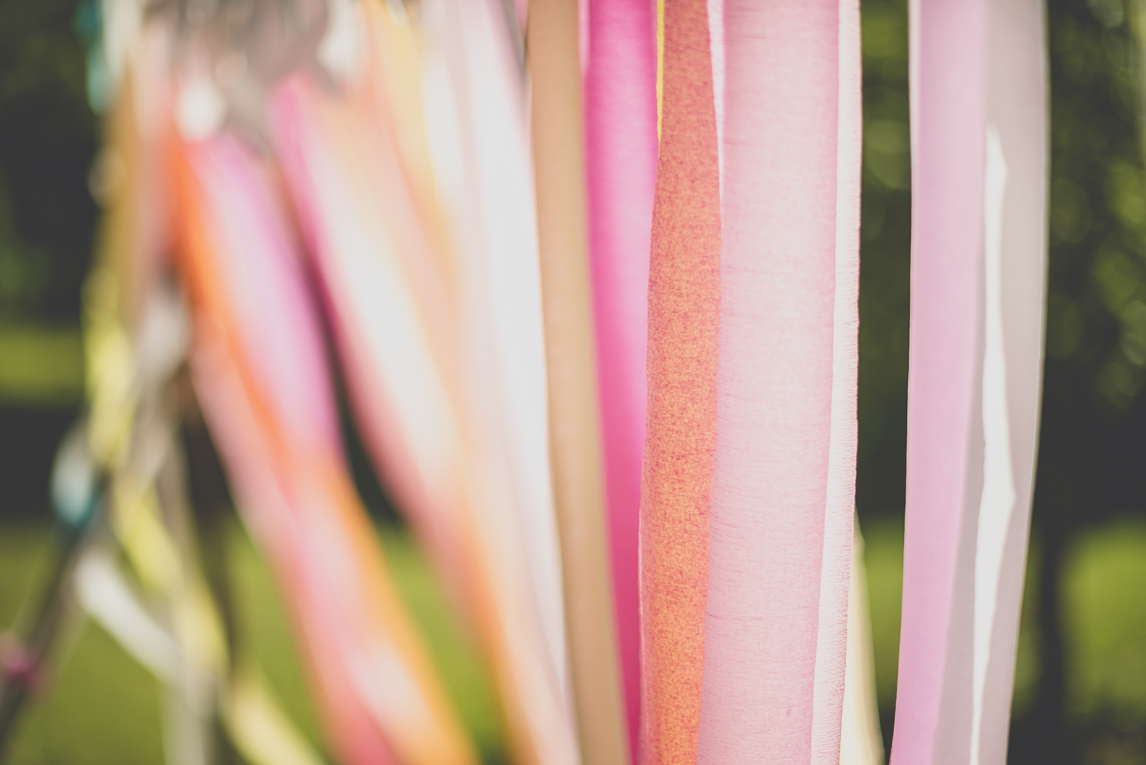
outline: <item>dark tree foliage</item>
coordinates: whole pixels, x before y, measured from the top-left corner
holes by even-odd
[[[1117,0],[1052,0],[1048,5],[1051,91],[1051,169],[1047,341],[1041,440],[1033,522],[1039,554],[1037,615],[1041,669],[1032,706],[1012,723],[1012,762],[1141,762],[1146,760],[1146,721],[1111,710],[1081,720],[1067,708],[1069,651],[1063,637],[1062,570],[1067,546],[1082,528],[1123,514],[1141,515],[1146,508],[1146,401],[1142,395],[1146,349],[1146,203],[1143,164],[1143,79],[1146,75],[1137,28],[1143,21],[1140,3]]]
[[[88,191],[87,175],[96,147],[96,120],[87,104],[85,85],[85,52],[73,28],[78,3],[74,0],[6,0],[0,4],[0,320],[78,321],[80,284],[88,268],[97,209]]]
[[[96,147],[97,121],[87,104],[85,84],[85,51],[73,28],[78,0],[1,0],[0,5],[0,323],[40,322],[75,325],[80,317],[80,286],[89,266],[97,209],[88,191],[87,176]],[[46,501],[48,473],[55,445],[74,415],[73,408],[28,407],[0,401],[0,514],[42,512]]]
[[[859,401],[860,434],[857,479],[857,502],[862,517],[902,514],[904,503],[908,342],[910,221],[910,184],[907,21],[905,0],[866,0],[862,3],[864,140],[861,243]]]

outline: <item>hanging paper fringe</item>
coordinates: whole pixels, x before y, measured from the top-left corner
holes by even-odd
[[[956,761],[1002,763],[1005,759],[1016,636],[1024,568],[1039,407],[1046,245],[1046,80],[1042,6],[1021,0],[985,0],[960,4],[926,2],[914,5],[911,30],[913,153],[912,320],[909,374],[907,492],[901,649],[893,763]]]

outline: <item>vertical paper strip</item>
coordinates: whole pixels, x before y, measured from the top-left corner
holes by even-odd
[[[983,482],[984,437],[982,411],[984,181],[986,126],[986,67],[990,0],[916,0],[910,10],[913,215],[912,233],[911,313],[904,577],[897,711],[891,762],[904,765],[969,762],[972,719],[974,584],[977,526]]]
[[[862,117],[860,17],[858,0],[839,0],[839,69],[835,291],[833,349],[832,418],[828,476],[813,715],[812,762],[836,762],[841,746],[841,709],[838,693],[845,681],[845,660],[839,648],[849,642],[849,590],[855,590],[855,575],[852,571],[854,528],[856,464],[858,440],[857,400],[858,368],[858,323],[860,196],[862,160]]]
[[[839,765],[882,765],[886,762],[877,709],[873,645],[864,555],[863,539],[857,522],[854,526],[853,556],[851,580],[848,598],[846,671],[843,710],[840,735]]]
[[[590,765],[622,762],[628,755],[618,665],[610,569],[605,540],[605,509],[588,252],[577,0],[532,0],[526,29],[532,86],[531,102],[534,162],[549,391],[551,453],[555,502],[560,533],[569,650],[574,704],[584,761]]]
[[[986,204],[986,354],[983,383],[995,386],[995,393],[983,392],[987,459],[997,454],[998,470],[987,466],[980,522],[976,578],[975,715],[972,731],[971,764],[1002,765],[1006,760],[1018,625],[1020,615],[1040,416],[1047,245],[1048,147],[1048,94],[1044,5],[1036,0],[992,0],[988,68],[988,154]],[[992,476],[1000,473],[1006,480],[1000,491],[992,491]],[[999,419],[996,429],[987,423],[988,413]],[[1002,411],[988,412],[987,405],[992,399]],[[1003,436],[993,449],[992,430]],[[988,381],[988,366],[995,368],[997,378]]]
[[[835,720],[835,734],[822,737],[833,751],[812,756],[814,696],[826,522],[832,523],[832,556],[851,547],[837,533],[851,524],[851,515],[827,514],[832,427],[850,423],[845,403],[853,351],[841,339],[839,418],[833,423],[836,315],[838,164],[840,77],[840,0],[729,1],[725,3],[725,107],[717,437],[709,539],[708,591],[699,762],[827,762],[839,756],[849,559],[831,561],[830,612],[825,618],[833,626],[830,694],[822,700],[825,720]],[[841,431],[832,499],[846,501],[848,434]],[[842,266],[854,302],[855,237],[841,234]],[[850,165],[846,218],[852,227],[858,195]],[[850,124],[845,147],[854,162],[856,124]],[[841,337],[856,330],[841,306]]]
[[[586,82],[586,133],[591,253],[598,362],[598,377],[605,462],[614,599],[621,670],[632,760],[636,760],[640,697],[638,559],[638,524],[647,391],[646,376],[649,251],[657,163],[655,7],[649,0],[591,0],[590,62]]]
[[[664,7],[661,138],[652,227],[648,312],[649,332],[647,370],[648,404],[640,518],[640,574],[642,657],[640,760],[645,765],[692,762],[696,760],[704,662],[709,520],[716,438],[718,352],[721,291],[720,251],[721,231],[718,158],[706,0],[666,0]]]

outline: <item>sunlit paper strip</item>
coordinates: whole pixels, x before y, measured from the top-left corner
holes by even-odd
[[[712,84],[712,70],[705,0],[667,0],[664,7],[664,26],[660,145],[652,228],[648,311],[649,333],[647,368],[648,403],[640,517],[640,570],[642,675],[640,757],[645,765],[696,761],[704,663],[709,521],[717,427],[717,368],[721,294],[721,229],[717,140]]]
[[[1041,414],[1047,258],[1049,131],[1045,9],[1038,0],[992,0],[988,69],[988,125],[985,286],[987,339],[984,384],[995,392],[984,394],[984,419],[997,418],[995,427],[986,426],[986,472],[979,531],[976,576],[976,623],[975,710],[971,762],[998,765],[1006,760],[1017,642]]]
[[[847,653],[843,707],[840,736],[839,765],[882,765],[886,762],[877,708],[873,648],[866,573],[864,562],[864,542],[857,522],[854,526],[852,570],[848,599]]]
[[[598,364],[597,369],[606,477],[613,586],[619,653],[632,758],[636,761],[640,697],[638,554],[638,525],[647,392],[646,376],[649,251],[657,156],[655,7],[649,0],[590,0],[589,62],[585,84],[585,114],[590,237]]]
[[[607,533],[593,325],[582,121],[582,81],[577,0],[531,0],[527,22],[527,44],[531,89],[531,119],[549,392],[550,434],[553,486],[561,543],[567,630],[574,705],[583,758],[590,763],[620,762],[629,755],[619,670]]]
[[[307,663],[318,690],[322,715],[339,758],[347,763],[390,761],[429,763],[476,761],[434,675],[428,657],[390,581],[371,528],[342,461],[331,391],[315,311],[303,282],[302,264],[269,176],[233,138],[219,136],[197,144],[176,146],[174,152],[179,202],[181,264],[192,295],[197,325],[192,369],[200,401],[234,483],[242,510],[272,563],[306,650]]]
[[[561,567],[550,471],[547,390],[536,216],[525,97],[521,69],[509,37],[498,25],[500,14],[493,2],[427,4],[424,18],[423,89],[430,148],[445,206],[454,224],[469,361],[467,376],[474,397],[487,396],[481,410],[488,411],[503,435],[530,575],[529,579],[562,701],[569,697]]]
[[[401,506],[414,514],[429,539],[438,564],[478,634],[496,680],[509,729],[509,744],[516,758],[529,763],[544,755],[571,762],[575,749],[535,606],[512,488],[498,452],[479,423],[484,414],[464,391],[458,343],[449,336],[458,328],[442,321],[434,304],[425,302],[417,277],[430,253],[398,235],[396,218],[405,192],[369,87],[368,68],[333,93],[302,74],[279,86],[273,105],[275,143],[326,294],[336,342],[359,424]]]
[[[838,84],[836,197],[836,248],[833,345],[832,414],[816,666],[813,706],[812,761],[835,763],[842,746],[840,686],[845,683],[847,661],[840,656],[840,645],[849,645],[852,626],[850,592],[856,589],[853,542],[859,536],[854,528],[858,418],[858,368],[860,191],[862,164],[862,74],[859,0],[838,0]],[[874,686],[854,691],[873,703]],[[866,601],[860,623],[867,623]]]
[[[954,762],[1003,763],[1005,756],[1039,411],[1046,237],[1046,98],[1044,34],[1041,5],[1030,0],[987,0],[963,3],[917,2],[912,8],[913,225],[911,365],[909,374],[908,469],[902,628],[896,729],[891,758],[898,763]]]
[[[722,223],[720,345],[715,466],[710,524],[704,675],[698,763],[750,761],[838,763],[846,645],[846,626],[854,493],[859,171],[858,8],[835,0],[794,0],[774,3],[726,2],[724,7],[726,73]]]

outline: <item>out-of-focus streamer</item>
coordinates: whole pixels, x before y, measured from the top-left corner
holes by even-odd
[[[641,467],[645,436],[648,278],[651,223],[657,159],[655,6],[646,0],[593,0],[589,2],[589,60],[585,83],[585,118],[588,200],[598,382],[618,647],[632,760],[636,762],[640,703],[640,668],[638,546]]]
[[[181,214],[179,232],[181,269],[190,288],[196,323],[193,372],[202,407],[227,464],[243,511],[275,570],[301,638],[333,749],[344,762],[466,763],[475,761],[418,637],[401,604],[343,462],[317,319],[303,280],[302,265],[271,174],[233,137],[219,135],[197,143],[176,143],[172,153]]]
[[[640,755],[643,765],[695,761],[705,649],[705,609],[708,580],[708,539],[717,421],[717,369],[721,291],[721,231],[718,156],[706,3],[702,0],[668,0],[664,7],[664,36],[662,118],[651,244],[648,316],[649,328],[647,369],[648,403],[640,517],[640,572],[642,677]]]
[[[457,255],[436,251],[434,242],[419,227],[413,200],[428,198],[411,192],[384,116],[385,103],[371,78],[383,55],[378,37],[370,36],[363,66],[333,91],[303,73],[290,78],[275,93],[272,121],[275,145],[322,283],[353,404],[370,448],[403,507],[411,513],[483,645],[498,685],[514,754],[521,762],[573,761],[575,749],[552,655],[545,640],[521,532],[512,477],[485,408],[499,404],[467,375],[468,354],[486,352],[471,348],[462,323],[466,308],[457,304],[467,287],[452,287],[449,270]]]
[[[1039,413],[1046,247],[1047,116],[1043,6],[1031,0],[985,0],[967,3],[919,2],[911,8],[913,164],[912,319],[908,417],[908,470],[902,626],[896,730],[891,759],[897,763],[959,762],[1003,763],[1005,755]]]
[[[483,428],[494,436],[485,452],[504,442],[530,574],[529,578],[561,700],[569,697],[561,566],[549,457],[548,406],[536,213],[522,72],[509,36],[499,25],[496,2],[437,3],[426,4],[423,87],[434,169],[454,227],[459,266],[467,380],[474,409],[484,413]]]

